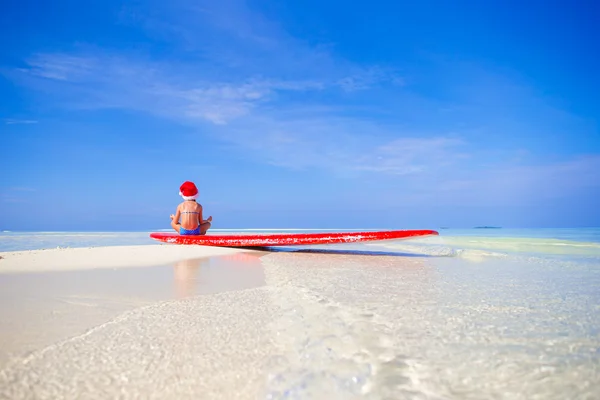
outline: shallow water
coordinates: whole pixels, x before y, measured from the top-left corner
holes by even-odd
[[[482,263],[470,263],[454,258],[439,260],[401,259],[396,257],[344,256],[326,257],[310,254],[277,253],[263,257],[268,283],[276,288],[277,301],[283,308],[283,317],[273,325],[274,336],[280,338],[282,355],[278,356],[279,370],[272,371],[268,398],[310,398],[314,394],[328,398],[385,398],[470,399],[492,398],[531,399],[597,398],[600,388],[600,269],[589,266],[573,270],[571,266],[548,263],[530,265],[506,260]]]
[[[150,239],[148,232],[0,232],[0,252],[13,251],[47,249],[54,248],[112,246],[127,245],[157,244]]]
[[[278,289],[277,296],[284,309],[282,319],[273,325],[276,336],[282,338],[284,355],[278,357],[279,369],[271,375],[268,398],[310,398],[316,394],[328,398],[373,398],[473,399],[490,398],[523,399],[591,399],[600,397],[600,229],[481,230],[442,230],[440,237],[337,246],[316,246],[324,253],[278,252],[264,257],[267,282]]]
[[[60,270],[14,274],[0,274],[0,371],[12,360],[16,360],[32,352],[81,334],[92,328],[116,317],[126,311],[168,300],[189,298],[203,295],[244,290],[250,288],[264,286],[263,270],[259,258],[263,253],[251,252],[184,260],[169,265],[127,268],[104,268],[81,270]]]

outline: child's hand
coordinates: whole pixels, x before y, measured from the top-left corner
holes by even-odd
[[[172,220],[173,220],[175,216],[172,214],[170,216],[171,221]]]

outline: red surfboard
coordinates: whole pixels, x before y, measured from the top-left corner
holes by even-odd
[[[305,245],[324,244],[347,243],[401,239],[434,235],[438,235],[438,232],[431,230],[395,230],[393,231],[340,232],[330,233],[292,233],[246,234],[231,234],[219,235],[215,234],[197,235],[180,235],[176,233],[151,233],[150,237],[158,241],[176,244],[189,244],[226,247],[253,247],[276,246]]]

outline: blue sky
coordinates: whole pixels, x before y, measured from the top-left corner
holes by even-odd
[[[139,230],[165,228],[179,200],[178,187],[186,179],[197,183],[206,215],[214,215],[214,228],[427,228],[495,225],[510,227],[600,226],[600,163],[600,43],[597,25],[600,9],[593,1],[500,1],[342,2],[190,1],[59,1],[54,2],[8,1],[0,15],[0,230]]]

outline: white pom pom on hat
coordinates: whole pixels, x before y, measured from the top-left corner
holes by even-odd
[[[199,194],[196,186],[193,182],[187,181],[180,186],[180,190],[179,194],[183,197],[184,200],[196,200]]]

